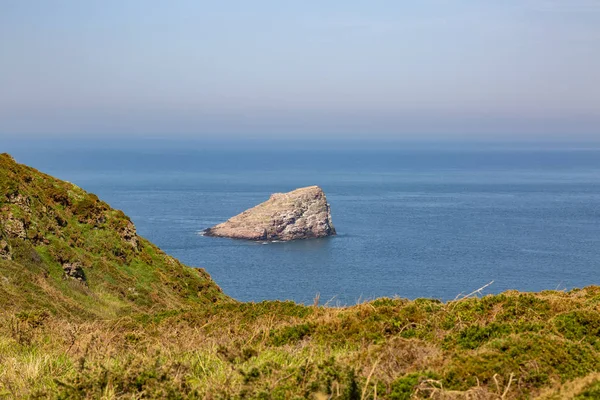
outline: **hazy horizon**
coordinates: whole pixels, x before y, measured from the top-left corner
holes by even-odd
[[[472,3],[465,1],[427,0],[413,4],[388,1],[368,2],[300,2],[182,1],[174,3],[135,0],[127,1],[82,2],[63,0],[47,3],[24,0],[0,4],[0,88],[0,138],[14,140],[47,138],[96,139],[176,138],[180,140],[289,140],[420,141],[555,141],[596,142],[600,137],[600,3],[590,0],[534,0]]]

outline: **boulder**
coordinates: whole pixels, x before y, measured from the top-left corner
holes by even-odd
[[[224,222],[204,231],[204,235],[210,236],[252,240],[286,241],[300,239],[317,238],[335,235],[336,232],[331,219],[330,208],[323,190],[317,186],[311,186],[284,193],[275,193],[266,201]]]
[[[86,277],[81,263],[76,261],[71,263],[65,263],[62,265],[64,273],[64,277],[72,279],[82,283],[86,285]]]

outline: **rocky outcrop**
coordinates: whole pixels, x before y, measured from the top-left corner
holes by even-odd
[[[65,278],[72,279],[87,285],[85,273],[82,266],[81,262],[76,261],[71,263],[65,263],[62,265],[64,273]]]
[[[3,229],[9,237],[22,239],[26,239],[27,235],[27,232],[25,224],[23,220],[14,216],[11,211],[3,210],[7,212],[0,215],[0,222],[2,225]]]
[[[11,250],[10,246],[7,241],[1,238],[0,239],[0,259],[3,259],[8,260],[12,259]]]
[[[20,207],[24,212],[31,213],[30,204],[31,203],[29,198],[19,193],[12,193],[8,195],[7,196],[7,202],[11,204],[14,204]]]
[[[126,225],[119,232],[121,239],[127,243],[132,247],[137,250],[139,246],[139,242],[137,232],[134,224],[129,220]]]
[[[225,222],[205,230],[203,235],[210,236],[252,240],[277,240],[284,241],[332,236],[336,234],[331,217],[330,208],[323,190],[317,186],[311,186],[284,193],[278,193],[271,195],[270,199],[232,218]]]

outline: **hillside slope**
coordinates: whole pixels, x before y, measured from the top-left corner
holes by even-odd
[[[178,309],[228,299],[204,270],[186,267],[137,234],[134,225],[123,212],[111,208],[108,204],[73,184],[53,178],[32,168],[19,164],[8,154],[0,154],[0,308],[6,311],[14,310],[43,309],[54,314],[69,315],[75,318],[98,317],[109,317],[150,310]]]

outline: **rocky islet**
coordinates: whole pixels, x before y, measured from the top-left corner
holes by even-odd
[[[224,237],[238,239],[254,240],[287,241],[301,239],[320,238],[335,235],[336,231],[333,225],[330,210],[330,206],[322,189],[316,185],[297,189],[287,193],[275,193],[266,201],[231,218],[225,222],[204,230],[204,236]]]

